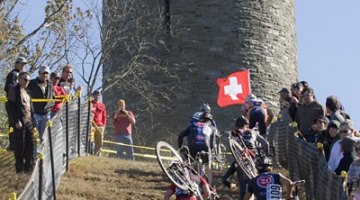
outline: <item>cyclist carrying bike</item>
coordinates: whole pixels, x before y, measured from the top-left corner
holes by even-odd
[[[241,139],[244,140],[245,145],[251,150],[257,151],[256,150],[256,142],[259,142],[264,150],[264,151],[267,155],[269,151],[269,145],[267,141],[261,136],[256,132],[248,128],[249,123],[246,117],[242,116],[241,116],[236,119],[235,124],[235,129],[231,132],[231,136],[237,140],[237,141]],[[233,162],[226,172],[222,177],[222,183],[226,186],[230,188],[231,190],[235,190],[236,188],[236,184],[229,181],[230,177],[236,172],[237,173],[237,177],[239,184],[239,199],[242,200],[245,194],[245,189],[246,185],[249,181],[249,180],[242,170],[234,160]]]
[[[249,200],[254,193],[257,200],[281,199],[282,192],[282,188],[285,187],[287,192],[286,195],[286,199],[294,199],[292,192],[293,186],[293,182],[289,179],[283,175],[279,173],[272,173],[272,168],[273,164],[271,158],[264,156],[258,159],[256,163],[257,164],[257,168],[260,174],[254,178],[250,180],[246,188],[246,192],[243,200]]]
[[[203,151],[207,153],[206,157],[202,158],[202,160],[205,165],[205,171],[208,172],[209,183],[212,184],[211,163],[211,150],[213,147],[215,134],[217,133],[217,129],[213,126],[210,119],[205,115],[201,112],[196,112],[193,116],[191,121],[187,128],[180,133],[178,137],[178,147],[181,148],[183,144],[183,138],[187,136],[187,144],[189,148],[191,158],[196,158],[197,155]]]

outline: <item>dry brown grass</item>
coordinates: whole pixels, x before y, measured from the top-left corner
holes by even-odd
[[[30,177],[29,175],[23,174],[16,174],[15,169],[15,161],[13,152],[10,152],[3,149],[0,149],[0,199],[8,199],[10,193],[15,192],[18,196],[24,188]]]
[[[69,171],[62,178],[57,194],[58,199],[68,200],[95,199],[107,199],[132,200],[159,199],[163,199],[163,194],[170,183],[165,175],[161,170],[157,162],[124,161],[112,158],[88,156],[75,159],[70,162]],[[218,181],[216,183],[218,192],[223,195],[225,194],[228,196],[236,197],[237,192],[231,192]],[[222,172],[219,172],[215,174],[218,180]]]

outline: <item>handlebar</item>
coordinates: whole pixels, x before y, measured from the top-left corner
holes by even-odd
[[[293,184],[295,186],[297,186],[305,184],[305,180],[297,180],[299,181],[294,181]]]

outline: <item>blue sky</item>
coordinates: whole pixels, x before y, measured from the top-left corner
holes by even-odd
[[[296,17],[298,52],[298,61],[299,79],[308,81],[313,88],[320,103],[325,104],[326,97],[330,95],[338,96],[342,103],[354,122],[356,127],[360,128],[359,97],[359,85],[360,59],[360,29],[358,21],[360,18],[360,1],[356,0],[335,1],[337,0],[321,1],[297,0],[296,5]]]
[[[304,80],[308,81],[315,91],[318,100],[324,105],[327,96],[332,95],[337,95],[345,107],[346,111],[350,114],[357,128],[360,127],[359,99],[355,97],[359,95],[358,80],[360,69],[360,26],[357,24],[360,17],[359,7],[360,9],[360,0],[348,0],[340,1],[334,0],[322,1],[296,0],[296,15],[298,59],[299,80]],[[45,0],[26,0],[27,7],[22,10],[22,18],[26,18],[26,31],[40,23],[43,17]],[[82,1],[76,0],[73,2],[80,2]]]

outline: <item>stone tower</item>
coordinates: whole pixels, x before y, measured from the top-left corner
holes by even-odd
[[[119,98],[125,98],[128,102],[127,107],[137,114],[137,124],[138,138],[146,138],[150,145],[159,140],[170,140],[174,142],[177,135],[188,123],[192,113],[199,110],[200,105],[204,102],[208,102],[211,106],[217,123],[220,130],[230,130],[233,126],[233,119],[240,114],[241,106],[232,106],[222,109],[216,105],[218,90],[216,79],[225,77],[231,73],[246,68],[251,71],[251,87],[253,93],[270,103],[270,107],[277,111],[278,103],[278,91],[283,87],[289,87],[297,78],[295,14],[294,0],[229,0],[225,1],[215,0],[163,0],[159,1],[139,0],[107,0],[103,2],[104,24],[104,32],[111,30],[122,30],[111,36],[111,40],[104,42],[113,45],[109,52],[109,56],[103,67],[104,84],[105,88],[115,81],[105,78],[112,76],[127,67],[133,56],[140,51],[139,45],[134,45],[134,35],[138,40],[149,42],[141,50],[145,54],[154,57],[161,65],[167,66],[178,78],[163,78],[156,73],[148,73],[146,79],[152,82],[156,87],[148,90],[155,90],[167,87],[172,87],[171,99],[161,102],[169,108],[151,113],[143,112],[144,103],[142,99],[120,86],[109,87],[104,92],[104,101],[109,106],[113,106],[115,101]]]

